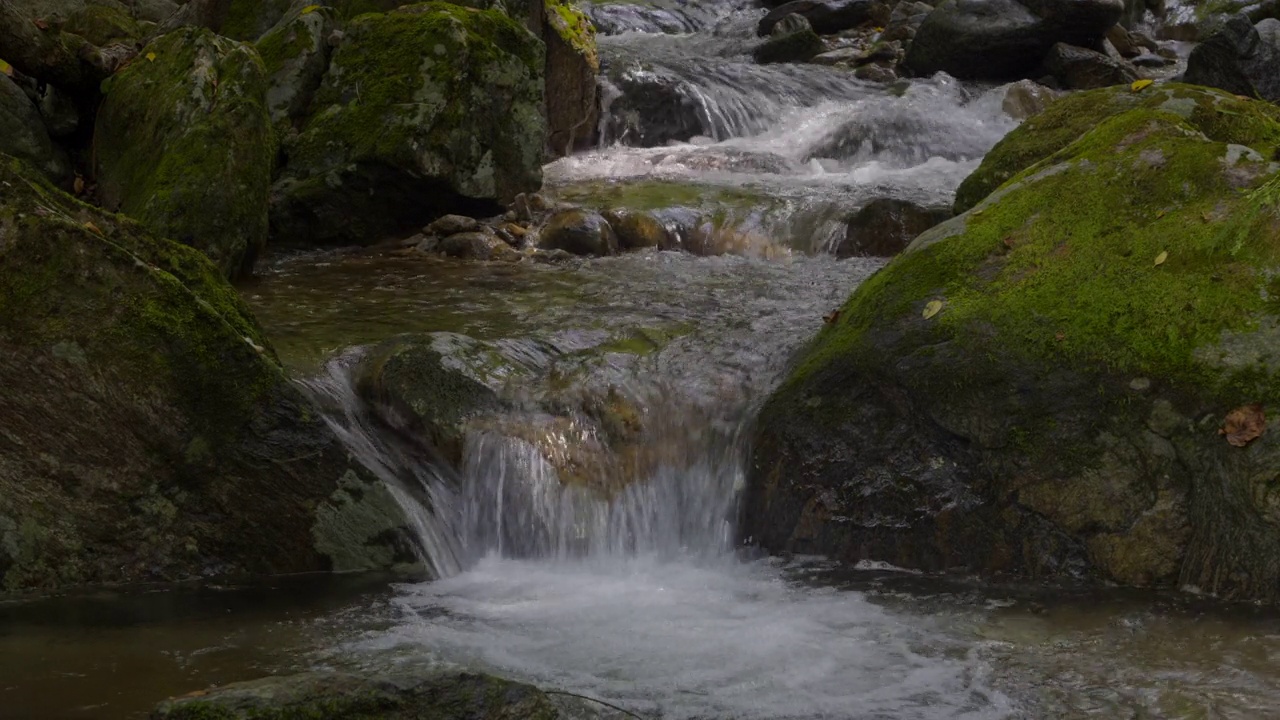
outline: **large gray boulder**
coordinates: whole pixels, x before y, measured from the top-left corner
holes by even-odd
[[[1241,14],[1230,18],[1221,30],[1211,36],[1192,51],[1184,77],[1185,82],[1219,88],[1240,95],[1260,98],[1272,102],[1280,102],[1280,21],[1272,18],[1262,20],[1254,25]]]
[[[917,31],[903,64],[918,75],[929,75],[941,71],[962,79],[982,79],[1005,80],[1032,76],[1054,44],[1059,42],[1087,48],[1100,47],[1107,30],[1116,24],[1125,8],[1121,0],[945,0],[926,18]]]

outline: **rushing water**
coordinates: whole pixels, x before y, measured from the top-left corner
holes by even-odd
[[[335,252],[279,258],[242,290],[286,362],[298,372],[354,455],[399,490],[436,580],[415,583],[314,577],[255,586],[108,594],[0,606],[0,718],[136,718],[162,697],[218,683],[313,667],[380,668],[421,661],[481,669],[604,699],[652,717],[737,719],[1254,718],[1280,715],[1280,618],[1266,610],[1217,607],[1194,598],[1053,588],[990,587],[967,579],[931,578],[883,567],[833,568],[814,558],[762,559],[742,545],[734,528],[750,419],[795,352],[880,261],[830,257],[849,213],[877,196],[941,205],[1014,121],[1003,114],[999,88],[963,86],[944,76],[879,87],[826,67],[752,65],[747,57],[758,12],[735,0],[697,3],[661,0],[647,5],[596,5],[590,11],[609,35],[600,40],[609,105],[602,123],[607,146],[547,166],[549,193],[580,203],[708,214],[743,241],[719,258],[655,252],[555,265],[472,264],[372,252]],[[576,392],[620,394],[642,417],[640,472],[604,463],[591,487],[565,484],[542,444],[489,427],[468,436],[457,481],[385,437],[352,388],[351,369],[364,346],[401,332],[433,332],[444,343],[492,342],[520,371],[499,389],[533,402],[563,390],[566,367]],[[567,445],[593,440],[571,426],[548,425],[551,440]],[[689,137],[649,142],[676,129]]]

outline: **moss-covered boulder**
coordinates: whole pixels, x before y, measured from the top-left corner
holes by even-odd
[[[328,39],[337,26],[336,13],[330,9],[312,5],[293,10],[274,27],[259,39],[255,45],[263,61],[267,75],[266,105],[273,124],[278,128],[289,128],[302,122],[327,69],[332,49]]]
[[[272,192],[271,224],[277,238],[297,243],[368,243],[421,226],[435,217],[452,211],[474,216],[497,214],[520,193],[540,187],[545,128],[542,112],[543,46],[527,29],[498,10],[478,10],[437,2],[403,7],[390,13],[361,15],[348,24],[346,38],[331,60],[330,68],[299,137],[287,147],[287,162]]]
[[[74,13],[62,27],[62,31],[79,35],[92,44],[98,46],[105,46],[115,43],[131,44],[137,42],[142,36],[142,32],[131,13],[125,7],[106,4],[89,4]]]
[[[492,676],[470,673],[401,670],[391,674],[316,672],[236,683],[163,703],[150,715],[153,720],[300,720],[319,717],[328,720],[510,720],[592,720],[618,717],[602,705],[571,698],[554,698],[535,687]]]
[[[1227,597],[1280,601],[1280,519],[1275,482],[1280,471],[1280,408],[1280,292],[1273,279],[1280,256],[1280,109],[1192,85],[1155,88],[1135,104],[1093,93],[1094,116],[1078,137],[1021,171],[973,209],[921,235],[903,254],[861,286],[806,350],[760,414],[749,481],[745,532],[770,550],[825,553],[849,562],[869,558],[931,571],[954,568],[1034,576],[1089,575],[1133,586],[1195,587]],[[1037,130],[1031,121],[1010,134],[1012,144]]]
[[[546,47],[545,78],[546,111],[549,148],[553,156],[562,156],[594,144],[599,115],[597,76],[600,68],[595,39],[595,27],[587,16],[569,0],[545,0],[545,28],[541,35]],[[519,2],[512,2],[509,11],[517,11]]]
[[[182,28],[150,42],[137,60],[104,83],[105,98],[97,119],[95,142],[99,186],[103,205],[140,220],[155,233],[202,250],[228,277],[247,273],[266,241],[268,193],[275,149],[266,106],[266,79],[262,61],[253,48],[200,29]]]
[[[1030,166],[1062,149],[1093,128],[1099,119],[1130,109],[1163,107],[1170,102],[1168,93],[1176,91],[1150,87],[1137,93],[1127,88],[1108,88],[1065,95],[1051,102],[1045,110],[1027,120],[1019,130],[1006,136],[984,158],[979,168],[963,181],[957,192],[954,208],[957,213],[969,210],[998,187]],[[1192,93],[1184,89],[1175,93],[1182,99],[1177,100],[1198,123],[1197,127],[1211,139],[1228,143],[1242,127],[1268,126],[1276,115],[1274,110],[1258,103],[1241,103],[1227,111],[1221,111],[1216,100],[1218,96]]]
[[[155,237],[134,221],[91,208],[50,187],[20,161],[0,156],[0,388],[0,573],[0,590],[45,589],[77,584],[173,580],[242,573],[273,573],[385,567],[415,558],[402,515],[389,491],[355,464],[316,411],[289,381],[247,308],[206,258],[188,247]]]

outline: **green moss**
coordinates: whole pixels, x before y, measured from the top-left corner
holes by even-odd
[[[587,15],[569,0],[545,0],[545,8],[548,25],[554,30],[558,37],[586,59],[592,70],[599,71],[599,64],[594,27]]]
[[[218,33],[234,40],[248,41],[256,40],[273,27],[287,12],[294,0],[232,0],[225,19]]]
[[[1270,292],[1272,269],[1280,259],[1280,227],[1275,214],[1233,187],[1242,181],[1225,164],[1233,154],[1225,143],[1206,140],[1201,130],[1216,132],[1214,123],[1155,101],[1113,117],[1040,163],[1029,167],[962,219],[963,231],[944,239],[945,230],[933,231],[856,291],[834,325],[821,334],[791,381],[841,359],[871,351],[867,332],[896,318],[918,317],[931,299],[944,304],[932,320],[920,320],[937,342],[953,340],[1030,360],[1166,379],[1187,388],[1241,403],[1252,397],[1280,397],[1275,360],[1226,366],[1214,349],[1231,333],[1251,333],[1280,314],[1280,298]],[[1176,98],[1234,113],[1242,102],[1205,90],[1174,90]],[[1280,124],[1249,121],[1249,132],[1232,131],[1240,145],[1267,146],[1276,140]],[[1226,231],[1229,219],[1242,213],[1255,231],[1246,240]],[[1262,175],[1267,164],[1243,159],[1236,169]],[[1275,181],[1259,194],[1268,198]]]
[[[1181,115],[1211,139],[1250,145],[1267,157],[1271,157],[1280,143],[1275,128],[1280,116],[1280,108],[1262,103],[1249,102],[1221,92],[1203,92],[1201,88],[1172,84],[1144,89],[1136,93],[1123,86],[1069,94],[1051,103],[1045,111],[1033,117],[1007,136],[989,152],[978,169],[965,180],[957,191],[955,209],[957,214],[969,210],[998,187],[1025,169],[1059,151],[1093,128],[1097,120],[1131,108],[1163,109]]]
[[[265,72],[260,57],[250,48],[204,30],[181,29],[153,41],[143,51],[143,57],[104,83],[106,98],[99,114],[96,135],[99,181],[105,203],[143,222],[156,233],[203,250],[229,277],[245,270],[265,243],[267,231],[267,195],[275,150],[265,103]]]
[[[102,47],[115,43],[129,44],[140,39],[142,33],[137,23],[124,9],[111,6],[90,4],[75,13],[62,28],[63,32],[73,33],[82,37],[94,45]]]

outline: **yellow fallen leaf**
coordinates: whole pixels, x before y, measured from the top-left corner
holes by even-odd
[[[1162,264],[1167,260],[1168,256],[1167,251],[1162,251],[1154,258],[1154,265],[1158,266]]]
[[[101,235],[102,231],[92,222],[85,222],[84,227],[94,233]]]
[[[12,77],[14,73],[14,70],[11,65],[3,60],[0,60],[0,73],[7,76]]]
[[[1133,82],[1130,87],[1132,92],[1138,92],[1153,84],[1153,80],[1149,79],[1141,79]]]
[[[148,61],[152,61],[153,63],[156,59],[156,53],[152,52],[148,52],[145,57]]]
[[[932,318],[940,312],[943,306],[943,302],[939,300],[933,300],[927,303],[922,313],[922,317],[927,320]]]
[[[305,7],[300,11],[300,15],[304,15],[309,14],[317,10],[322,6],[319,5],[310,5]]]

